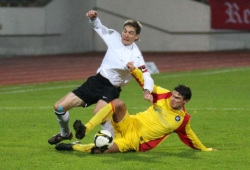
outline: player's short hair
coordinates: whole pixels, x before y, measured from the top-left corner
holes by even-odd
[[[142,27],[141,23],[139,21],[135,20],[134,20],[128,19],[130,20],[126,20],[124,23],[124,27],[128,25],[134,27],[136,31],[136,34],[140,34]]]
[[[190,100],[192,95],[191,89],[187,86],[183,85],[179,85],[177,86],[173,89],[182,95],[184,100],[186,99]]]

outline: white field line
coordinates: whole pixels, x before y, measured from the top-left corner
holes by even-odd
[[[175,77],[190,76],[199,76],[208,75],[219,74],[223,73],[234,72],[241,71],[250,70],[250,67],[246,67],[242,68],[232,69],[227,69],[215,71],[206,71],[198,73],[192,73],[194,72],[190,73],[178,74],[164,75],[160,77],[162,78],[171,78]]]
[[[50,90],[61,89],[74,87],[75,88],[78,86],[74,85],[68,85],[66,86],[61,86],[53,87],[37,88],[21,89],[18,90],[8,89],[9,91],[0,92],[0,94],[7,94],[22,93],[36,91]]]
[[[187,108],[187,111],[192,111],[190,110],[195,111],[249,111],[250,109],[250,108]],[[53,110],[53,107],[51,106],[33,107],[31,106],[20,107],[16,107],[9,106],[5,107],[0,107],[0,110]],[[131,107],[127,109],[132,110],[137,110],[139,109],[143,111],[147,109],[146,105],[145,107]],[[85,109],[91,109],[91,110],[94,108],[82,108]]]

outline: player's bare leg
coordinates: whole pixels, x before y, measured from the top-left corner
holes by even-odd
[[[73,136],[70,130],[69,125],[69,114],[68,110],[75,107],[83,106],[85,103],[77,96],[73,93],[71,92],[54,104],[54,111],[57,116],[57,119],[60,126],[61,132],[55,135],[47,141],[51,144],[56,144],[62,141],[67,139],[71,140]]]
[[[115,153],[120,152],[118,146],[114,143],[112,146],[102,153]]]
[[[104,107],[93,117],[89,120],[87,124],[83,125],[81,121],[82,120],[76,120],[73,127],[74,127],[76,134],[76,138],[81,139],[89,132],[95,127],[108,120],[113,116],[113,118],[114,122],[118,123],[119,122],[122,120],[126,113],[126,108],[125,103],[118,99],[115,99]]]
[[[116,123],[118,123],[123,120],[123,119],[125,115],[127,110],[126,106],[124,102],[118,99],[116,99],[112,101],[112,103],[115,109],[113,110],[115,110],[115,114],[113,114],[113,121]]]

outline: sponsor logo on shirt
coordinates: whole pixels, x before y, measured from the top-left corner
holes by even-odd
[[[108,33],[109,34],[115,33],[114,32],[113,30],[109,30]]]
[[[181,119],[180,116],[176,116],[175,119],[178,123]]]

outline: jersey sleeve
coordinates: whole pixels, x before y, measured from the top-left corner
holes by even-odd
[[[130,71],[131,74],[135,79],[142,89],[143,89],[144,85],[144,78],[142,72],[142,71],[137,68],[135,68],[131,73]]]
[[[150,74],[147,70],[145,65],[140,66],[139,68],[135,68],[132,72],[130,72],[131,74],[135,79],[141,87],[142,89],[146,89],[150,91],[151,93],[153,90],[154,86],[154,82]]]
[[[89,22],[92,28],[97,32],[99,36],[103,39],[107,46],[108,46],[115,40],[111,37],[115,37],[115,39],[120,37],[120,34],[116,31],[112,29],[110,29],[103,25],[98,17],[94,20],[90,20],[89,18]]]
[[[144,85],[143,88],[149,90],[151,92],[152,92],[154,84],[154,82],[151,76],[146,67],[145,62],[143,57],[141,57],[139,68],[143,74],[144,81]]]
[[[188,146],[194,149],[197,149],[202,151],[206,151],[210,148],[205,147],[198,138],[191,128],[190,123],[190,117],[187,113],[184,118],[183,122],[179,128],[175,131],[178,135],[182,142]]]

